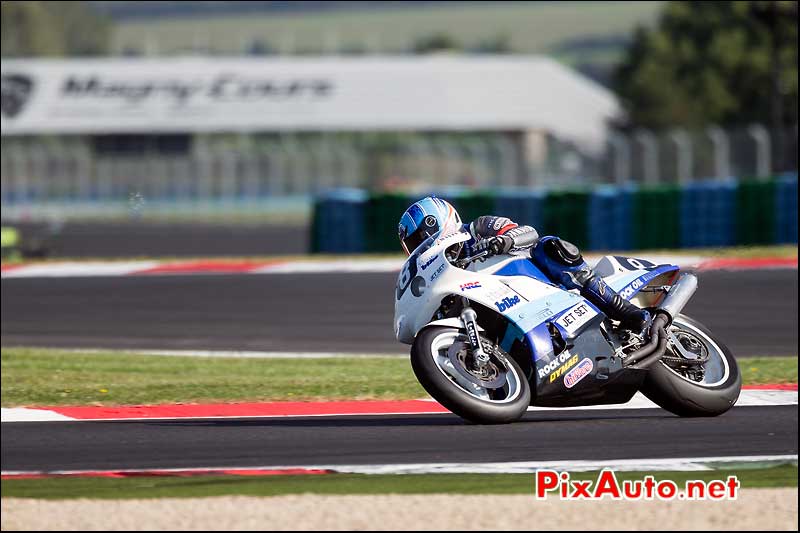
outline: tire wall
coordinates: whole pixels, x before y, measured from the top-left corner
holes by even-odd
[[[666,249],[748,245],[797,244],[797,174],[786,174],[767,179],[709,180],[679,185],[639,186],[602,186],[577,190],[500,189],[495,191],[437,191],[415,194],[404,192],[376,193],[348,190],[334,190],[316,198],[311,233],[312,251],[328,253],[398,253],[397,224],[404,210],[412,203],[428,194],[433,194],[452,202],[465,222],[486,214],[506,216],[518,223],[532,225],[542,235],[557,235],[591,251]]]

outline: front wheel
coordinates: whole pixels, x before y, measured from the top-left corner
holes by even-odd
[[[651,367],[642,388],[642,393],[659,406],[675,414],[686,417],[717,416],[729,410],[735,403],[741,391],[741,376],[737,363],[730,350],[720,341],[701,323],[685,315],[677,315],[669,329],[683,348],[683,354],[673,346],[669,345],[663,358]]]
[[[530,388],[519,365],[508,355],[496,348],[490,352],[490,362],[478,373],[469,363],[471,348],[466,334],[457,329],[446,327],[428,327],[418,334],[411,348],[411,364],[417,379],[426,391],[449,410],[463,418],[476,423],[491,424],[509,423],[518,420],[525,412],[530,403]],[[488,348],[489,342],[482,338],[483,345]]]

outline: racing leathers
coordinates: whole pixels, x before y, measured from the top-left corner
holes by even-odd
[[[481,216],[463,227],[472,235],[472,239],[466,243],[464,253],[469,256],[488,249],[494,254],[529,252],[531,260],[547,275],[550,280],[567,288],[579,290],[580,294],[612,319],[620,322],[624,328],[632,330],[638,334],[646,331],[651,320],[649,312],[634,305],[614,291],[584,260],[578,248],[573,244],[553,236],[539,237],[538,233],[533,227],[525,225],[519,226],[508,218],[493,216]]]

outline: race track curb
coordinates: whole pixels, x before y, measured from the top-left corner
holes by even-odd
[[[377,273],[399,271],[403,263],[403,258],[377,259],[294,260],[290,261],[277,260],[263,261],[211,260],[169,262],[149,261],[104,262],[100,261],[72,262],[24,263],[0,266],[0,275],[3,279],[26,278],[50,278],[132,276],[270,274],[356,273],[366,272]],[[798,258],[767,257],[742,259],[736,258],[722,259],[697,256],[650,254],[640,254],[645,258],[657,264],[674,264],[686,269],[692,269],[700,271],[723,270],[798,269]],[[601,256],[585,256],[589,263],[595,263]]]

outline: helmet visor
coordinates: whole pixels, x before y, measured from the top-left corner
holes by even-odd
[[[425,240],[439,231],[438,222],[432,226],[429,226],[425,224],[420,225],[414,232],[401,240],[401,244],[407,255],[411,255]]]

